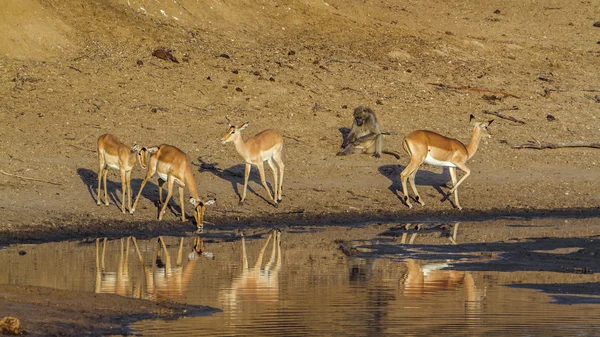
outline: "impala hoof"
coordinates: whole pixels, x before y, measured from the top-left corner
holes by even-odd
[[[105,202],[105,206],[109,206],[111,204],[109,202]]]

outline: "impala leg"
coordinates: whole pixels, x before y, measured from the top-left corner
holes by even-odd
[[[251,166],[251,164],[247,163],[245,165],[244,181],[244,185],[242,195],[240,202],[240,204],[243,204],[245,200],[246,196],[248,182]]]
[[[178,190],[179,190],[180,201],[181,213],[181,219],[184,223],[186,221],[185,217],[185,213],[184,206],[185,205],[184,200],[184,187],[180,186],[179,186]]]
[[[107,207],[109,204],[107,189],[107,179],[108,169],[107,167],[104,171],[103,179],[104,189],[104,198],[105,202],[104,202]]]
[[[183,250],[184,238],[182,237],[181,236],[178,251],[178,252],[176,264],[177,267],[181,267],[182,266],[183,256]]]
[[[102,178],[104,169],[103,164],[102,162],[100,165],[100,167],[98,173],[98,180],[97,199],[97,205],[101,205],[101,200],[100,198],[101,194]]]
[[[246,248],[245,241],[245,237],[242,232],[241,238],[242,246],[242,256],[243,270],[248,270],[249,267],[248,262]]]
[[[131,190],[131,171],[127,172],[126,181],[127,179],[127,195],[128,205],[128,209],[131,210],[131,203],[132,199]]]
[[[458,187],[470,174],[470,169],[463,163],[456,163],[457,167],[465,172],[465,174],[453,187],[449,192],[449,194],[455,193]]]
[[[163,199],[162,198],[163,194],[162,192],[165,181],[159,178],[158,182],[159,192],[159,207],[161,207],[163,203]]]
[[[457,184],[453,186],[453,188],[448,192],[450,193],[454,193],[458,187],[470,174],[470,170],[465,164],[461,163],[456,163],[457,167],[465,172],[465,175],[459,180]]]
[[[282,185],[283,181],[284,169],[285,166],[281,158],[281,155],[282,154],[278,153],[274,155],[274,159],[279,169],[279,182],[275,182],[278,183],[278,195],[277,202],[281,202],[282,200]]]
[[[416,176],[417,170],[415,170],[409,177],[409,182],[413,191],[415,195],[416,201],[420,203],[423,207],[425,205],[416,188],[415,178]]]
[[[166,210],[166,208],[172,196],[173,191],[174,179],[176,179],[172,176],[169,176],[167,184],[167,196],[164,203],[160,209],[159,215],[158,216],[158,220],[162,220],[162,218]]]
[[[254,266],[254,269],[259,269],[261,268],[263,259],[264,253],[273,235],[272,231],[268,236],[258,255],[257,260]]]
[[[121,205],[121,209],[122,213],[125,213],[125,200],[127,187],[126,174],[125,170],[121,168],[120,171],[121,180],[122,190]]]
[[[407,181],[410,176],[417,171],[420,164],[419,164],[411,159],[411,161],[407,167],[402,171],[400,175],[403,191],[403,199],[406,204],[409,208],[413,207],[410,201],[409,195],[408,194]],[[416,190],[416,187],[413,187],[414,190]]]
[[[277,202],[273,199],[273,194],[272,196],[271,192],[266,183],[264,171],[264,166],[262,162],[258,163],[257,162],[257,166],[259,171],[260,179],[262,184],[266,190],[268,194],[270,199],[274,204],[276,206],[277,206]]]
[[[457,178],[456,169],[455,167],[449,167],[449,170],[451,178],[453,185],[453,187],[456,186],[457,182]],[[455,202],[455,204],[457,208],[462,210],[462,208],[460,205],[458,196],[458,192],[456,189],[454,192]]]
[[[279,197],[278,190],[278,177],[277,168],[272,158],[271,157],[268,161],[268,163],[273,173],[274,180],[273,181],[273,196],[275,200],[278,200],[278,195]]]
[[[149,179],[153,176],[156,170],[156,164],[151,161],[148,167],[147,173],[145,178],[143,180],[135,200],[133,206],[134,207],[130,209],[130,214],[133,214],[134,212],[142,192],[144,187]]]

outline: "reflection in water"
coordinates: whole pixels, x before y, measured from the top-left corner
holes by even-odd
[[[555,221],[550,219],[523,221],[508,220],[487,223],[435,224],[405,225],[379,224],[357,227],[316,227],[309,230],[288,229],[264,233],[263,229],[248,229],[245,236],[235,236],[229,231],[205,233],[200,237],[161,237],[150,240],[137,240],[133,237],[114,240],[98,239],[36,245],[17,245],[0,250],[0,282],[115,294],[157,300],[171,300],[220,308],[223,312],[204,317],[190,317],[179,320],[151,320],[133,324],[134,332],[146,336],[302,336],[310,335],[383,336],[447,335],[462,336],[500,335],[561,336],[597,336],[600,313],[596,298],[600,298],[597,252],[600,244],[600,228],[594,220]],[[569,291],[568,305],[553,304],[552,300],[563,288]],[[532,289],[547,290],[549,294]],[[24,249],[27,255],[18,255]]]
[[[173,267],[170,253],[166,245],[165,240],[161,235],[157,241],[155,263],[151,266],[146,265],[135,237],[120,238],[119,259],[116,273],[106,271],[105,262],[107,243],[107,238],[102,239],[102,249],[100,254],[100,239],[96,239],[96,279],[94,292],[99,293],[109,293],[123,296],[155,300],[183,300],[191,280],[198,259],[203,256],[213,258],[212,254],[205,254],[202,237],[196,237],[192,239],[191,252],[187,256],[187,263],[183,266],[184,238],[179,238],[176,263]],[[138,276],[143,275],[133,280],[130,276],[129,262],[130,242],[132,242],[139,262],[139,268],[134,272]]]
[[[233,280],[231,287],[222,292],[221,298],[228,312],[233,313],[243,311],[243,304],[250,303],[253,305],[259,305],[266,302],[274,302],[279,300],[279,281],[278,276],[280,271],[282,258],[281,253],[281,230],[272,230],[267,237],[262,247],[259,252],[254,266],[249,267],[246,246],[245,237],[243,233],[241,238],[242,252],[242,260],[243,268],[240,275]],[[271,255],[269,260],[263,268],[263,256],[270,241],[272,241]]]
[[[402,294],[409,297],[429,295],[434,295],[438,292],[442,291],[457,290],[464,289],[464,295],[465,307],[469,315],[475,314],[481,308],[485,295],[484,291],[476,288],[475,281],[471,273],[467,271],[458,271],[452,269],[452,264],[460,261],[449,261],[451,260],[433,262],[429,261],[420,261],[410,258],[406,258],[405,261],[407,268],[407,273],[402,277],[401,288]],[[433,225],[420,224],[415,227],[418,231],[423,230],[427,233],[436,233],[441,237],[446,237],[450,241],[446,243],[457,245],[457,239],[459,224],[458,222],[451,225]],[[414,227],[410,224],[403,226],[406,231],[402,233],[401,240],[402,244],[414,245],[418,234],[417,232],[411,233],[410,238],[407,243],[408,232]],[[469,261],[480,260],[484,260],[471,258]]]

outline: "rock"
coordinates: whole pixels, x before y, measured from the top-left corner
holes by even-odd
[[[20,330],[20,320],[17,318],[8,316],[1,319],[0,320],[0,333],[4,335],[23,335],[24,333],[25,332]]]
[[[165,60],[169,60],[176,63],[180,63],[179,62],[172,54],[172,50],[161,47],[161,48],[156,49],[152,54],[152,56]]]

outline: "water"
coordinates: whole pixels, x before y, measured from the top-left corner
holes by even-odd
[[[165,237],[146,240],[127,238],[112,240],[96,239],[37,245],[16,245],[0,251],[1,283],[44,286],[82,291],[112,293],[130,297],[184,302],[221,308],[222,312],[202,317],[190,317],[174,320],[148,320],[132,324],[134,334],[149,336],[427,336],[595,336],[600,335],[600,262],[596,256],[599,247],[600,228],[598,219],[566,219],[522,220],[512,219],[482,223],[402,225],[396,224],[373,224],[358,228],[342,227],[284,228],[281,232],[264,229],[247,229],[243,238],[237,233],[212,230],[200,237]]]

